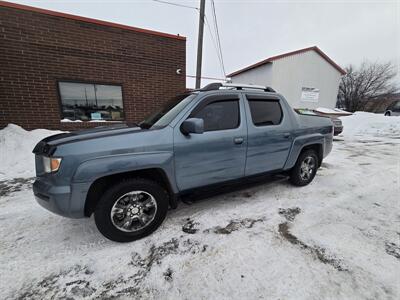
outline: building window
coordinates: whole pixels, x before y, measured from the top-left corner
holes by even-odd
[[[78,120],[83,121],[118,121],[123,120],[123,111],[122,90],[121,86],[115,85],[109,85],[71,82],[59,82],[58,84],[62,107],[62,119],[74,121]]]
[[[254,126],[260,126],[277,125],[281,122],[282,118],[282,112],[281,107],[278,100],[266,99],[253,99],[249,98],[248,101],[250,108],[252,118]]]

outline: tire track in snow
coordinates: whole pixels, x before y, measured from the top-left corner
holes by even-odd
[[[340,271],[349,271],[348,268],[344,267],[342,262],[334,257],[326,253],[326,249],[316,246],[311,246],[298,239],[297,237],[290,232],[290,226],[296,217],[302,210],[298,207],[293,207],[295,208],[281,209],[279,210],[279,214],[285,217],[287,221],[279,224],[278,229],[279,234],[286,240],[292,244],[300,247],[301,249],[306,251],[316,257],[320,261],[325,264],[329,264],[337,270]]]

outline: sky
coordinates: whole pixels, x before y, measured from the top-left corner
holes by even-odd
[[[317,46],[343,68],[351,64],[357,66],[366,60],[381,62],[391,61],[396,65],[399,74],[396,79],[400,87],[400,0],[362,1],[348,0],[321,0],[317,1],[305,0],[289,0],[283,1],[261,0],[215,0],[215,5],[224,65],[227,74],[271,56],[311,46]],[[187,75],[196,75],[196,56],[199,12],[195,9],[176,6],[149,0],[119,0],[113,1],[95,0],[44,1],[22,0],[13,2],[108,21],[185,36],[187,40]],[[204,32],[203,65],[202,76],[220,78],[224,77],[211,34],[215,37],[211,4],[211,0],[206,0],[206,16],[209,26],[205,25]],[[166,0],[165,1],[199,8],[199,0],[193,1]],[[194,79],[187,77],[187,87],[194,87]],[[210,80],[203,80],[202,85],[207,84]]]

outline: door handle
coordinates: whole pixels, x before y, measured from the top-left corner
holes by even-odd
[[[244,142],[244,138],[240,137],[236,137],[235,139],[234,137],[234,143],[237,144],[242,144]]]
[[[290,137],[290,133],[284,133],[284,138],[289,138]]]

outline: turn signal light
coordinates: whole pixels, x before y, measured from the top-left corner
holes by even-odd
[[[61,163],[61,158],[52,158],[44,156],[43,157],[43,163],[44,171],[47,173],[55,172],[58,171],[59,168]]]

